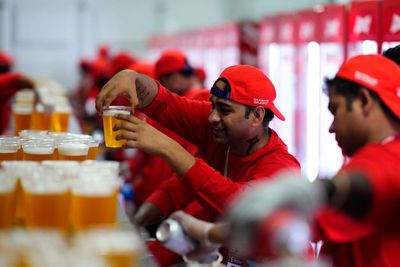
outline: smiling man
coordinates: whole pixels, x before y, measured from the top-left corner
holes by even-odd
[[[99,95],[96,102],[99,111],[110,104],[113,99],[122,93],[129,95],[133,106],[141,109],[146,114],[199,147],[203,158],[196,158],[185,150],[177,143],[141,120],[132,116],[119,116],[124,122],[116,126],[114,130],[126,130],[118,138],[127,140],[125,147],[142,149],[146,152],[163,157],[178,175],[182,187],[190,194],[179,203],[174,204],[174,208],[181,208],[198,218],[209,221],[215,221],[222,214],[232,198],[246,186],[250,185],[252,181],[269,178],[279,171],[291,168],[299,169],[299,163],[287,150],[287,146],[268,125],[274,116],[284,121],[284,117],[274,105],[276,94],[274,86],[267,76],[255,67],[244,65],[237,65],[226,68],[220,75],[211,90],[210,103],[188,99],[172,93],[148,77],[132,71],[121,71],[107,83]],[[162,266],[168,266],[173,263],[168,255],[160,253],[161,248],[156,244],[152,247],[152,251]],[[158,205],[169,205],[179,193],[164,194],[164,200]],[[169,213],[163,212],[162,217],[167,217],[172,210],[168,210]]]

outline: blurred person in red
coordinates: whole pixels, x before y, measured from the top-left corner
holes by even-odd
[[[113,75],[124,69],[129,69],[130,66],[136,62],[136,60],[130,53],[123,51],[122,51],[113,56],[110,63],[111,67],[111,71],[112,75]]]
[[[160,219],[164,218],[177,209],[183,209],[197,218],[214,222],[223,212],[234,196],[256,180],[267,179],[280,170],[291,168],[299,169],[299,163],[287,150],[287,146],[269,126],[270,121],[276,116],[283,121],[284,117],[274,105],[276,93],[272,82],[257,68],[245,65],[237,65],[225,69],[215,83],[211,90],[210,102],[192,100],[172,93],[152,79],[132,71],[120,72],[109,81],[97,98],[96,105],[99,111],[108,106],[119,94],[128,94],[133,107],[140,108],[144,113],[197,146],[201,152],[203,159],[193,156],[176,142],[145,122],[133,116],[117,116],[123,123],[116,125],[114,130],[125,129],[116,139],[127,139],[125,147],[139,148],[148,153],[161,156],[177,174],[175,181],[180,183],[181,190],[172,192],[162,191],[160,199],[165,199],[158,204],[162,214]],[[181,258],[165,249],[157,241],[148,246],[162,266],[170,266]]]
[[[400,68],[392,61],[380,55],[363,55],[352,58],[343,64],[334,78],[326,80],[329,103],[328,108],[334,116],[329,132],[336,134],[336,139],[344,155],[350,157],[349,160],[332,180],[319,179],[311,185],[304,179],[274,179],[247,192],[245,197],[232,203],[232,209],[228,218],[231,233],[237,235],[236,240],[244,246],[252,243],[259,233],[255,230],[267,222],[275,212],[284,209],[290,209],[308,217],[313,217],[315,226],[314,240],[323,240],[322,255],[331,258],[333,266],[399,266],[400,262],[398,255],[400,248],[400,240],[398,236],[398,219],[400,181],[398,174],[400,170]],[[319,207],[327,203],[329,207]],[[251,203],[258,203],[250,208]]]
[[[189,63],[187,58],[184,53],[179,50],[168,50],[161,54],[161,55],[155,64],[155,73],[156,77],[161,84],[168,89],[176,94],[184,96],[201,100],[208,101],[210,96],[209,94],[209,90],[205,89],[195,74],[195,70]]]
[[[31,89],[35,87],[34,81],[29,77],[19,72],[12,71],[14,63],[12,57],[8,54],[6,52],[0,51],[0,107],[1,111],[0,120],[0,134],[2,134],[7,130],[9,126],[10,114],[10,100],[18,90],[26,88]]]

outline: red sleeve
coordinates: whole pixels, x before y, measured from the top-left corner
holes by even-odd
[[[1,74],[0,77],[0,97],[3,98],[8,98],[14,95],[16,91],[20,89],[18,82],[21,75],[20,73],[14,73],[9,73]]]
[[[400,220],[400,216],[398,212],[400,209],[400,177],[399,179],[400,168],[398,162],[398,158],[392,153],[386,153],[379,145],[368,150],[363,157],[359,156],[350,163],[346,170],[354,170],[359,171],[367,175],[372,191],[372,204],[366,217],[365,221],[369,222],[382,228],[388,231],[395,231],[400,234],[400,230],[398,227]],[[396,151],[400,149],[400,145],[393,143],[391,149]],[[376,156],[372,159],[371,154]]]
[[[264,162],[256,167],[255,168],[258,172],[249,177],[245,181],[235,182],[224,176],[214,169],[201,159],[196,158],[196,162],[188,171],[181,180],[183,184],[193,192],[196,199],[203,205],[210,208],[218,214],[222,214],[227,206],[235,195],[252,181],[254,180],[263,179],[270,177],[275,173],[286,168],[293,168],[298,169],[299,165],[294,162],[290,166],[290,162],[285,166],[271,162],[269,163]]]
[[[162,86],[158,84],[159,88],[157,95],[149,106],[140,110],[162,125],[185,139],[191,143],[197,146],[207,143],[211,136],[211,126],[208,122],[208,117],[210,109],[210,103],[191,99],[179,96],[169,91]]]
[[[163,215],[163,217],[167,217],[171,213],[184,207],[193,200],[191,192],[183,186],[181,182],[178,179],[176,175],[174,175],[168,179],[161,184],[145,201],[145,202],[149,202],[155,205],[160,208]]]

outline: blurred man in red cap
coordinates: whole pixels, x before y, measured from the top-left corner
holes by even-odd
[[[400,172],[400,68],[392,61],[380,55],[364,55],[354,57],[342,65],[335,77],[326,81],[329,98],[329,110],[335,116],[329,131],[336,134],[336,139],[344,154],[351,158],[332,180],[320,180],[312,185],[300,179],[285,180],[279,179],[258,186],[234,205],[229,218],[232,234],[265,223],[275,211],[287,208],[304,215],[315,214],[315,209],[325,203],[336,209],[328,208],[318,209],[315,219],[316,226],[315,239],[321,238],[324,242],[322,253],[330,257],[334,266],[400,266],[398,254],[400,243],[398,226],[400,202],[400,180],[398,176]],[[247,237],[242,236],[241,240],[248,239],[255,239],[255,233],[251,236],[249,231]],[[195,230],[186,229],[194,233],[203,226],[198,222]],[[254,208],[246,209],[252,203],[260,203]],[[181,220],[191,220],[183,215],[179,215]],[[215,229],[209,232],[215,234]]]
[[[155,64],[155,73],[156,77],[161,84],[168,89],[177,94],[180,95],[198,99],[203,99],[208,101],[209,95],[205,94],[205,97],[196,97],[198,93],[203,96],[203,90],[208,93],[208,90],[205,90],[199,80],[195,74],[195,70],[189,63],[187,58],[184,53],[179,50],[168,50],[161,54],[161,55]]]
[[[35,83],[32,79],[21,73],[17,72],[12,72],[13,62],[11,56],[4,52],[0,52],[0,108],[1,112],[0,119],[0,135],[8,128],[10,115],[10,105],[9,101],[14,95],[18,90],[22,89],[27,88],[31,89],[35,87]]]
[[[138,148],[148,153],[161,156],[176,173],[182,189],[185,193],[176,192],[172,195],[165,195],[166,201],[162,204],[167,206],[178,205],[196,217],[209,221],[215,221],[235,195],[254,180],[267,179],[278,171],[290,168],[299,169],[299,162],[287,152],[287,147],[269,125],[274,116],[284,121],[283,116],[274,104],[276,93],[272,82],[257,68],[245,65],[237,65],[225,69],[215,83],[211,90],[210,102],[191,100],[172,93],[150,78],[132,71],[124,71],[119,73],[110,80],[102,90],[96,101],[96,106],[99,111],[106,107],[120,94],[128,94],[133,107],[141,109],[144,113],[196,145],[202,151],[203,159],[193,156],[173,140],[141,120],[133,116],[117,116],[123,123],[115,126],[115,130],[122,129],[126,130],[116,139],[126,139],[125,147]],[[150,248],[162,266],[169,266],[178,259],[171,258],[173,254],[157,243],[153,243]],[[172,198],[185,196],[179,204]],[[165,217],[169,214],[161,214]]]

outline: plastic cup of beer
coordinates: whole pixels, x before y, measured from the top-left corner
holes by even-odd
[[[90,160],[96,160],[97,158],[98,153],[99,149],[99,141],[92,139],[91,139],[88,144],[89,146],[88,156],[87,159]]]
[[[23,160],[33,161],[37,161],[50,160],[54,159],[54,148],[55,150],[54,140],[50,139],[31,139],[31,140],[24,141],[22,145],[23,151]]]
[[[54,132],[68,132],[69,126],[69,119],[71,111],[71,107],[68,105],[63,105],[61,106],[56,106],[55,105],[53,114],[51,116],[51,127]]]
[[[100,173],[82,171],[83,174],[72,184],[71,201],[71,219],[72,225],[75,230],[83,230],[95,227],[106,226],[115,226],[117,210],[117,196],[115,193],[118,186],[117,180],[112,180],[104,175]]]
[[[33,104],[35,101],[35,93],[33,90],[29,89],[24,89],[17,92],[16,91],[15,98],[15,103],[24,105],[25,104]]]
[[[16,139],[8,138],[0,138],[0,164],[2,161],[11,160],[17,160],[18,158],[18,153],[21,146],[20,147],[20,142],[15,140]]]
[[[52,115],[51,107],[47,105],[46,106],[42,104],[38,103],[36,106],[35,110],[32,114],[30,129],[37,130],[45,130],[47,131],[51,129],[51,113]]]
[[[8,173],[10,177],[16,180],[16,216],[15,214],[17,224],[23,224],[25,217],[25,206],[24,193],[22,187],[22,180],[26,178],[30,173],[39,167],[38,162],[30,161],[3,161],[1,164],[2,168]]]
[[[108,266],[113,267],[126,267],[139,266],[140,261],[144,253],[144,245],[141,240],[138,233],[134,231],[107,229],[94,229],[77,236],[75,243],[77,248],[85,253],[103,257],[106,261]]]
[[[123,140],[116,140],[116,136],[122,132],[121,130],[116,131],[112,131],[115,124],[122,122],[122,121],[115,118],[115,115],[120,114],[128,115],[131,114],[131,107],[123,106],[110,106],[110,107],[104,110],[103,113],[103,123],[104,135],[105,143],[106,147],[115,148],[123,147],[121,146],[127,141]]]
[[[69,209],[70,203],[68,182],[57,172],[48,170],[38,169],[21,182],[25,193],[26,219],[26,224],[28,228],[58,229],[59,230],[67,231],[69,226]]]
[[[83,161],[87,159],[89,149],[89,145],[85,141],[79,140],[73,141],[75,140],[67,140],[67,141],[60,143],[57,145],[58,155],[58,159],[61,160],[70,160]]]
[[[11,228],[14,222],[15,217],[16,205],[16,180],[7,173],[5,172],[0,172],[0,226],[0,230]]]
[[[12,107],[14,126],[14,135],[17,135],[20,131],[30,129],[32,113],[33,113],[33,106],[28,104],[13,104]]]

